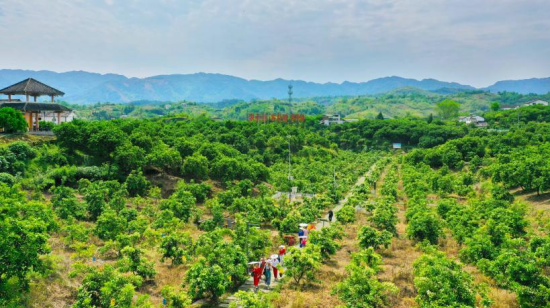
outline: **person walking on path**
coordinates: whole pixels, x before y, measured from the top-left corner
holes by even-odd
[[[279,257],[279,261],[281,264],[282,266],[284,263],[284,256],[286,253],[286,249],[284,245],[281,245],[279,248],[279,254],[278,252]]]
[[[259,264],[255,263],[252,271],[253,277],[254,288],[254,292],[257,293],[258,289],[259,282],[261,278],[263,271],[263,269]]]
[[[309,234],[309,229],[305,228],[304,227],[303,232],[304,230],[303,235],[306,239],[307,238]]]
[[[307,242],[306,237],[303,237],[300,242],[300,248],[304,248],[305,247]]]
[[[331,224],[333,217],[334,214],[332,210],[333,209],[329,210],[328,215],[328,219]]]
[[[264,271],[265,278],[265,282],[267,286],[268,290],[270,288],[271,280],[271,273],[272,269],[271,262],[267,260]]]
[[[276,258],[275,257],[272,261],[273,275],[275,281],[279,280],[278,279],[278,268],[279,264],[280,264],[278,259]]]

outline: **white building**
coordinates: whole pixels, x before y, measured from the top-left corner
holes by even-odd
[[[330,114],[325,114],[322,119],[321,122],[321,124],[323,124],[327,126],[334,124],[340,124],[344,123],[339,114],[334,115]]]
[[[538,105],[548,106],[549,104],[548,102],[541,100],[534,100],[529,102],[528,102],[522,105],[524,107]]]
[[[478,127],[486,127],[488,124],[483,117],[472,114],[468,115],[470,116],[465,116],[459,117],[459,121],[463,123],[470,124],[474,123],[473,124]]]

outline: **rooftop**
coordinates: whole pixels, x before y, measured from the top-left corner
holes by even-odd
[[[47,85],[36,80],[32,78],[29,78],[22,81],[12,85],[0,90],[0,94],[11,95],[19,95],[40,96],[44,95],[51,96],[63,96],[65,93]]]
[[[63,105],[55,103],[47,103],[25,102],[10,102],[0,101],[0,108],[6,107],[10,107],[22,111],[50,111],[69,112],[73,110]]]

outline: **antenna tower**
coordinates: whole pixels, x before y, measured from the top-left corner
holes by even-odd
[[[289,95],[288,99],[289,103],[292,103],[292,101],[293,87],[290,83],[288,86],[288,97]]]

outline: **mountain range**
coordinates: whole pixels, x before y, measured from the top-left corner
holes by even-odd
[[[288,85],[293,84],[293,97],[304,97],[378,94],[404,87],[412,87],[433,92],[453,92],[478,90],[474,87],[453,82],[445,82],[433,79],[418,80],[394,76],[375,79],[366,82],[318,83],[296,80],[277,79],[268,81],[250,80],[228,75],[204,73],[188,74],[161,75],[144,78],[131,78],[116,74],[101,74],[82,71],[74,71],[59,73],[51,71],[16,70],[1,69],[0,74],[0,89],[30,77],[34,78],[66,93],[63,99],[71,103],[86,104],[100,102],[125,103],[139,100],[162,101],[177,101],[184,100],[200,102],[217,102],[228,99],[252,100],[256,99],[287,98]],[[550,78],[499,81],[492,86],[480,89],[493,92],[507,91],[525,94],[529,93],[544,94],[550,91]]]

